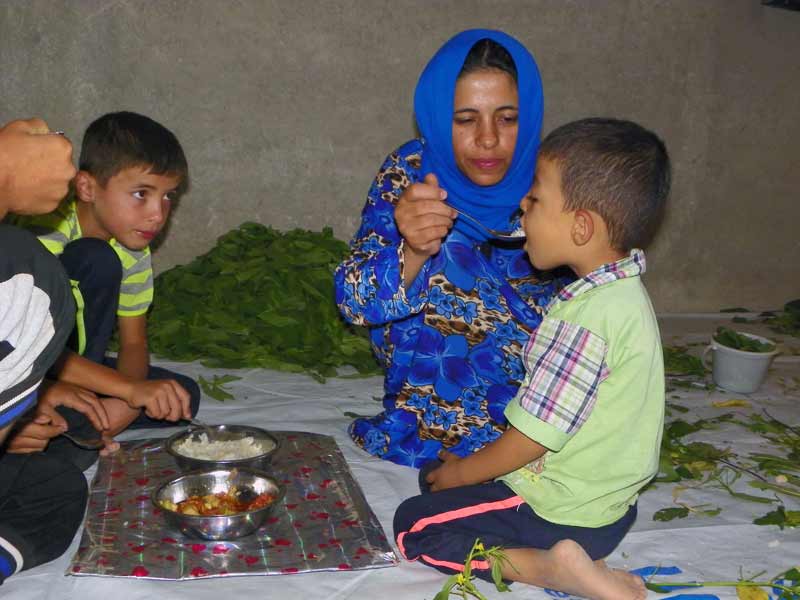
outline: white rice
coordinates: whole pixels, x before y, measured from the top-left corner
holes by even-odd
[[[205,432],[198,436],[190,436],[181,442],[175,445],[174,449],[178,453],[186,457],[204,460],[234,460],[251,458],[272,450],[275,443],[268,439],[257,443],[250,435],[236,440],[210,440]]]

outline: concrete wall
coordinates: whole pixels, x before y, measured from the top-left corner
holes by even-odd
[[[662,134],[675,164],[671,211],[650,256],[649,288],[659,311],[702,311],[734,306],[768,309],[800,296],[800,238],[798,234],[800,175],[800,13],[761,6],[760,0],[483,0],[246,0],[6,0],[0,4],[0,121],[38,114],[78,142],[87,123],[104,112],[126,109],[145,113],[171,127],[186,146],[194,187],[177,208],[168,235],[155,252],[158,269],[185,262],[213,246],[217,236],[249,219],[282,229],[333,227],[337,236],[348,240],[356,228],[365,193],[384,155],[413,135],[412,94],[419,72],[437,47],[459,29],[481,26],[503,29],[525,42],[540,63],[546,94],[545,130],[577,117],[603,115],[633,118]]]

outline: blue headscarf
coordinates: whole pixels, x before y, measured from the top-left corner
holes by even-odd
[[[415,91],[414,105],[417,124],[424,146],[422,168],[425,174],[433,172],[437,177],[440,187],[448,192],[447,202],[474,217],[490,228],[504,230],[509,228],[509,220],[532,183],[540,137],[543,112],[543,92],[540,75],[535,60],[523,45],[507,34],[495,30],[474,29],[459,33],[439,49],[422,72]],[[455,161],[452,140],[454,97],[456,81],[467,55],[476,42],[489,38],[505,48],[512,57],[516,67],[519,104],[518,136],[512,162],[502,181],[492,186],[481,186],[473,182],[460,171]],[[471,238],[480,241],[487,239],[488,235],[465,219],[458,218],[453,227]]]

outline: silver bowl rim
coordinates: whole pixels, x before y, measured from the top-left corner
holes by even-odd
[[[276,453],[280,447],[280,440],[267,430],[258,427],[247,425],[238,425],[218,424],[209,426],[213,429],[224,428],[229,431],[238,432],[235,430],[249,431],[254,432],[261,436],[266,437],[273,441],[275,446],[271,449],[258,455],[245,458],[229,459],[204,459],[187,456],[177,452],[174,448],[176,441],[186,436],[203,428],[191,425],[187,428],[172,435],[164,441],[164,448],[168,454],[179,460],[184,460],[193,462],[197,464],[199,468],[203,468],[202,464],[209,468],[213,465],[227,466],[225,465],[235,466],[253,461],[259,461],[270,457]]]
[[[155,507],[165,513],[170,514],[182,519],[186,519],[190,522],[219,518],[230,518],[255,514],[271,509],[282,501],[285,495],[285,487],[273,476],[262,470],[248,467],[236,467],[230,468],[221,467],[210,469],[199,469],[183,473],[177,476],[167,479],[153,489],[150,496],[151,502]],[[273,502],[263,507],[253,510],[236,513],[229,515],[189,515],[168,509],[158,502],[158,497],[162,490],[182,479],[192,476],[205,475],[220,471],[229,472],[235,468],[238,472],[246,472],[271,481],[277,487],[278,492]]]

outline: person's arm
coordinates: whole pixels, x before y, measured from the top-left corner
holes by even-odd
[[[51,135],[47,125],[42,119],[13,120],[0,129],[0,220],[9,212],[20,214],[42,214],[54,210],[67,193],[69,183],[76,173],[72,160],[72,145],[63,135]]]
[[[136,381],[146,379],[149,368],[149,355],[147,339],[147,323],[146,314],[129,317],[119,317],[118,321],[119,341],[119,350],[117,360],[117,370],[122,374]]]
[[[396,221],[395,206],[406,189],[421,179],[417,169],[406,160],[415,149],[404,146],[387,158],[370,188],[367,200],[361,215],[361,224],[350,244],[351,254],[337,267],[334,277],[337,304],[343,316],[347,321],[357,325],[378,326],[419,313],[427,303],[427,278],[420,273],[427,258],[415,255],[407,250]]]
[[[69,350],[60,359],[57,368],[59,380],[77,385],[101,395],[109,396],[121,399],[132,409],[143,408],[148,416],[155,419],[165,419],[171,421],[191,418],[189,393],[174,380],[152,380],[134,381],[115,370],[86,359]]]
[[[444,462],[442,466],[429,473],[427,480],[433,492],[455,487],[482,483],[512,472],[542,456],[548,450],[511,425],[500,437],[477,452],[463,458],[444,451],[440,452],[440,457]]]

